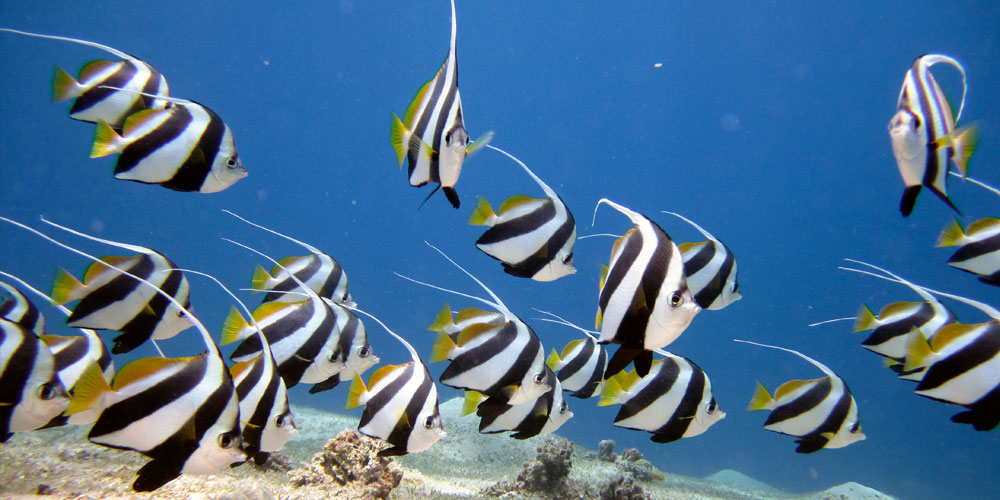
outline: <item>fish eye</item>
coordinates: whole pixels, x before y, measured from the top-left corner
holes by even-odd
[[[852,433],[857,433],[860,429],[860,421],[857,421],[851,426],[850,431]]]
[[[676,307],[680,306],[683,302],[683,296],[678,292],[674,292],[670,297],[670,304],[672,307]]]
[[[710,413],[714,412],[717,407],[717,402],[713,399],[708,403],[707,408],[708,413]]]
[[[218,436],[218,443],[221,448],[225,449],[229,449],[234,445],[236,441],[231,433],[227,432],[228,433],[223,433]]]
[[[57,393],[55,384],[51,383],[45,383],[40,386],[38,393],[41,400],[47,401],[53,399]]]
[[[560,405],[559,409],[559,413],[562,414],[566,413],[568,410],[568,404],[564,402]]]
[[[572,252],[562,259],[562,263],[565,264],[569,264],[571,261],[572,263],[573,256]]]
[[[285,426],[287,422],[285,413],[284,414],[278,415],[275,419],[275,423],[278,428],[281,428]]]
[[[367,358],[370,354],[370,351],[368,347],[364,346],[359,349],[359,357],[363,358]]]
[[[236,168],[238,165],[238,159],[234,156],[232,156],[228,158],[226,163],[227,167],[232,168]]]
[[[537,384],[542,384],[544,380],[545,379],[544,374],[539,373],[534,376],[534,382]]]
[[[433,416],[430,416],[426,417],[423,424],[425,429],[432,429],[434,426],[434,418]]]

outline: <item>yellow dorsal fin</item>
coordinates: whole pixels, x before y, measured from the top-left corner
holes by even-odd
[[[106,71],[111,71],[114,66],[121,64],[120,62],[117,62],[105,60],[92,60],[84,65],[79,72],[80,81],[88,83],[96,74]]]
[[[618,255],[620,251],[620,247],[630,236],[634,232],[638,230],[634,227],[627,231],[624,235],[614,241],[611,254],[613,256]]]
[[[790,380],[778,387],[774,394],[774,399],[780,401],[790,394],[796,391],[817,383],[821,381],[824,378],[817,378],[819,379],[803,380]]]
[[[879,316],[882,320],[910,312],[910,310],[915,310],[919,307],[920,303],[903,301],[892,303],[886,306],[880,311]]]
[[[86,286],[82,283],[74,276],[61,267],[56,270],[56,275],[53,282],[52,291],[50,295],[55,305],[61,305],[79,299],[85,294]]]
[[[166,110],[145,109],[134,113],[128,116],[123,125],[122,132],[123,136],[131,139],[134,132],[148,122],[162,116],[171,114],[174,111]]]
[[[560,356],[562,359],[566,359],[572,351],[574,349],[578,346],[584,342],[584,339],[574,339],[566,344],[562,351]]]
[[[128,364],[123,367],[117,372],[113,382],[113,388],[116,392],[129,385],[164,370],[169,370],[180,365],[184,365],[189,363],[199,356],[206,356],[203,354],[198,356],[178,358],[152,357],[139,359]]]
[[[283,302],[274,301],[262,304],[253,311],[253,319],[259,322],[261,322],[270,317],[283,311],[288,308],[304,307],[309,301]]]
[[[307,258],[311,256],[290,256],[278,260],[277,263],[286,268],[290,268],[296,265],[300,260]],[[280,274],[280,272],[284,270],[276,264],[272,269],[271,273],[274,275]]]
[[[261,265],[257,265],[254,270],[251,281],[251,288],[258,290],[270,289],[270,282],[274,279]]]
[[[434,80],[432,79],[421,86],[418,90],[415,96],[411,101],[404,114],[403,122],[406,126],[411,127],[413,126],[416,114],[419,110],[420,104],[424,99],[431,84]]]
[[[549,201],[546,199],[541,199],[522,194],[521,194],[511,196],[504,200],[498,208],[497,214],[502,215],[509,211],[513,210],[520,207],[534,203]]]
[[[931,349],[936,352],[941,352],[949,345],[965,335],[974,334],[990,323],[970,324],[952,323],[942,327],[936,332],[935,332],[930,340]]]
[[[128,257],[116,256],[107,256],[99,258],[100,262],[93,262],[87,267],[82,281],[86,284],[90,284],[99,276],[105,273],[110,272],[115,268],[127,270],[138,259],[143,256],[132,256]]]
[[[978,233],[986,231],[990,231],[1000,225],[1000,219],[993,217],[986,217],[977,220],[969,224],[966,229],[967,234],[971,235],[975,235]]]
[[[603,290],[606,283],[607,278],[609,271],[609,267],[605,264],[601,263],[599,271],[599,290]]]
[[[446,332],[440,332],[435,342],[432,347],[432,351],[429,362],[434,363],[445,360],[450,359],[451,354],[457,347],[453,339]]]
[[[458,336],[457,341],[457,346],[464,346],[481,335],[487,335],[492,333],[497,330],[498,324],[488,323],[477,323],[468,326],[461,331]]]
[[[373,388],[384,378],[396,370],[404,368],[412,362],[401,365],[389,365],[381,367],[373,373],[369,379],[368,386]]]
[[[500,313],[470,307],[468,308],[464,308],[457,313],[454,320],[456,324],[467,323],[486,322],[503,317]]]
[[[350,385],[346,405],[346,409],[351,409],[361,405],[360,400],[363,394],[365,394],[368,390],[359,374],[355,374]]]
[[[753,411],[769,409],[775,401],[762,383],[757,381],[754,393],[748,406],[748,410]]]
[[[40,340],[51,350],[55,349],[60,344],[64,342],[69,342],[76,338],[82,338],[80,337],[70,337],[48,334],[39,335]]]
[[[703,242],[687,242],[679,244],[678,248],[681,253],[687,253],[689,250],[699,248],[711,242],[705,241]]]
[[[253,365],[253,363],[260,359],[263,355],[263,352],[254,357],[248,360],[236,363],[230,367],[230,372],[231,376],[234,380],[238,379],[241,374]]]
[[[454,323],[449,303],[446,302],[442,308],[437,314],[431,325],[426,329],[433,331],[442,332],[446,326]]]

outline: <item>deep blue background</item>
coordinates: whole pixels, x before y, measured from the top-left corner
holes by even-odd
[[[694,359],[712,378],[716,396],[729,416],[702,436],[660,446],[611,424],[616,408],[597,408],[594,401],[570,400],[575,417],[559,432],[592,449],[605,437],[640,449],[663,470],[700,477],[730,467],[789,491],[814,490],[853,480],[903,498],[988,498],[998,489],[1000,437],[948,421],[956,409],[915,395],[863,348],[847,323],[807,329],[815,321],[854,314],[863,301],[875,308],[917,296],[903,287],[836,270],[844,256],[870,260],[926,285],[1000,305],[999,291],[944,265],[952,250],[932,247],[953,213],[929,193],[922,194],[911,218],[897,212],[902,188],[886,132],[904,73],[914,58],[929,51],[953,55],[965,64],[970,84],[963,122],[980,121],[980,145],[971,162],[971,176],[1000,186],[1000,112],[993,105],[1000,96],[1000,8],[996,2],[839,2],[824,7],[794,2],[561,2],[557,8],[533,2],[458,2],[460,79],[467,127],[473,137],[494,129],[495,144],[518,156],[561,194],[576,216],[581,234],[626,231],[625,218],[605,208],[590,227],[595,201],[606,196],[655,218],[678,241],[698,241],[695,230],[658,210],[680,211],[725,241],[737,256],[744,299],[722,312],[704,311],[670,350]],[[464,208],[454,211],[439,193],[418,211],[427,190],[410,188],[387,139],[391,112],[402,113],[419,86],[431,77],[447,53],[449,27],[448,2],[342,1],[274,9],[271,3],[28,2],[0,4],[0,26],[84,38],[114,46],[154,64],[169,80],[172,96],[194,99],[216,110],[229,123],[250,176],[225,192],[205,196],[112,179],[113,158],[88,160],[94,127],[65,118],[67,105],[49,102],[53,64],[71,71],[106,53],[70,44],[0,33],[0,214],[37,226],[38,215],[100,236],[157,248],[181,265],[213,273],[232,287],[247,286],[256,257],[218,239],[230,236],[278,257],[302,254],[300,249],[221,214],[223,207],[321,247],[347,268],[354,298],[428,355],[433,335],[423,330],[446,299],[456,308],[475,304],[405,282],[391,270],[482,296],[475,285],[422,243],[432,241],[490,285],[513,310],[530,319],[538,306],[590,327],[596,308],[598,266],[609,258],[610,238],[585,239],[577,244],[578,274],[546,285],[512,278],[472,245],[483,229],[464,224],[480,193],[495,204],[513,193],[542,193],[517,165],[491,151],[471,157],[457,186]],[[791,438],[761,430],[765,414],[744,411],[756,379],[771,388],[789,379],[818,377],[815,368],[785,353],[732,343],[736,337],[796,348],[829,365],[851,384],[868,439],[844,449],[799,456]],[[13,227],[0,225],[0,267],[46,289],[57,265],[80,273],[86,262]],[[949,190],[965,221],[997,215],[1000,199],[975,186],[952,179]],[[192,276],[195,312],[216,331],[230,303],[212,284]],[[385,362],[402,363],[408,358],[399,344],[368,322],[372,343]],[[296,387],[292,402],[340,411],[345,388],[313,396]],[[170,355],[191,354],[204,348],[192,330],[162,344]],[[956,108],[961,86],[955,71],[941,65],[933,70]],[[573,331],[536,323],[546,348],[561,348]],[[983,314],[956,304],[955,310],[966,323],[984,321]],[[102,256],[114,251],[60,235]],[[56,311],[47,310],[54,333],[60,333]]]

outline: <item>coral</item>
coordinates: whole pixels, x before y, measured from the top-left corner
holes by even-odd
[[[261,464],[253,463],[254,469],[258,471],[273,471],[285,473],[289,472],[294,469],[293,465],[287,456],[275,453],[271,453],[267,458],[267,460]]]
[[[615,442],[609,439],[600,441],[598,447],[598,458],[602,461],[608,462],[612,462],[612,463],[616,461],[616,455],[614,452]]]
[[[573,443],[563,438],[545,440],[537,449],[537,457],[526,464],[515,481],[503,481],[485,489],[482,494],[489,496],[501,496],[510,497],[511,492],[519,492],[542,498],[593,498],[596,493],[583,482],[569,479],[569,475],[572,464]]]
[[[617,462],[618,467],[629,476],[634,479],[640,481],[661,481],[665,479],[665,475],[643,457],[642,453],[637,448],[628,448],[622,452],[620,459]]]
[[[363,435],[348,428],[326,443],[323,451],[313,456],[311,462],[303,463],[303,466],[289,473],[291,484],[298,487],[309,486],[320,486],[331,491],[336,498],[387,499],[392,489],[399,485],[402,478],[402,471],[391,465],[392,460],[384,457],[378,457],[377,453],[385,446],[381,442]]]
[[[635,484],[631,479],[620,476],[608,482],[605,486],[601,488],[599,498],[602,500],[652,500],[651,495],[643,490],[640,486]]]

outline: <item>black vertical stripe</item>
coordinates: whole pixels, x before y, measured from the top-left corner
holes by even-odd
[[[117,175],[129,171],[146,158],[182,135],[192,123],[193,117],[185,105],[174,105],[167,111],[169,117],[148,133],[138,138],[123,149],[116,163],[114,174]]]
[[[122,88],[135,77],[138,69],[133,62],[124,58],[120,63],[117,63],[118,67],[114,72],[102,81],[94,82],[92,87],[84,92],[74,101],[69,112],[71,116],[85,111],[110,98],[113,94],[123,92],[109,88],[98,88],[106,87]],[[125,92],[127,99],[134,99],[131,93]],[[119,117],[122,121],[127,115],[123,115]],[[79,82],[83,84],[88,84],[91,82]],[[112,123],[111,126],[121,125]]]
[[[917,386],[917,391],[929,391],[944,385],[950,381],[968,372],[974,371],[982,364],[994,358],[1000,354],[1000,322],[995,321],[982,325],[983,329],[970,335],[976,335],[972,341],[955,352],[937,361],[927,368],[923,378]]]
[[[447,66],[448,60],[447,57],[435,77],[433,83],[430,96],[425,107],[411,132],[411,138],[409,142],[407,153],[408,159],[408,173],[412,185],[413,182],[413,175],[419,160],[419,154],[422,140],[429,124],[431,116],[443,91],[445,77],[445,70]],[[436,170],[435,165],[431,164],[430,173],[432,180]],[[435,144],[429,145],[437,151]]]
[[[655,435],[651,438],[654,442],[663,443],[681,439],[695,420],[702,400],[705,395],[706,377],[703,371],[693,363],[689,363],[691,370],[691,378],[675,411],[669,418],[664,425],[652,431]]]
[[[42,343],[37,336],[14,323],[4,320],[0,320],[0,344],[11,338],[16,346],[8,359],[3,359],[3,364],[0,368],[0,397],[5,404],[0,406],[0,438],[6,436],[9,431],[9,419],[14,408],[21,400],[25,385],[31,374],[35,371],[40,349]]]
[[[410,362],[402,367],[402,372],[396,375],[394,379],[376,393],[372,394],[367,402],[358,426],[359,429],[369,424],[379,413],[399,392],[414,375],[414,363]],[[383,438],[382,436],[374,436],[376,437]]]
[[[424,422],[419,421],[419,413],[427,402],[433,382],[425,369],[422,374],[417,375],[415,366],[411,364],[411,376],[420,376],[420,383],[408,401],[404,411],[405,419],[401,417],[385,440],[399,450],[404,452],[408,451],[408,440],[414,429],[418,426],[423,426]]]
[[[601,291],[599,298],[599,307],[602,312],[606,310],[611,297],[615,294],[625,277],[630,268],[634,265],[644,243],[642,234],[639,230],[633,229],[625,235],[625,240],[621,244],[623,247],[618,258],[609,270],[605,281],[605,285]],[[625,293],[634,294],[636,290],[625,290],[620,293]]]
[[[221,118],[215,113],[206,107],[193,103],[183,106],[198,106],[208,114],[209,119],[205,129],[199,138],[197,144],[185,161],[176,170],[172,178],[160,184],[161,186],[178,191],[199,191],[210,173],[220,149],[226,130],[226,126]]]
[[[117,272],[110,267],[100,272],[105,273],[116,273],[117,275],[106,283],[88,293],[82,297],[67,320],[69,326],[102,329],[108,328],[104,325],[77,323],[80,321],[116,302],[123,300],[130,294],[134,292],[141,283],[131,276]],[[147,279],[156,267],[149,255],[138,255],[134,264],[123,270],[140,278]],[[103,264],[94,263],[95,267]],[[138,314],[139,310],[133,313]]]
[[[59,372],[86,357],[88,353],[88,338],[79,336],[77,337],[64,337],[65,341],[61,343],[63,348],[53,354],[54,360],[55,371]]]
[[[948,261],[949,264],[959,263],[977,258],[990,253],[1000,251],[1000,232],[988,238],[983,239],[979,241],[974,241],[960,247],[952,256]]]
[[[114,339],[115,345],[112,351],[116,354],[130,351],[152,337],[157,327],[165,320],[164,315],[171,302],[162,293],[156,293],[149,301],[135,316],[119,329],[122,334]],[[187,308],[191,305],[188,297],[177,297],[178,291],[184,278],[180,271],[169,271],[166,279],[159,286],[160,290],[181,302]],[[165,266],[155,266],[160,270],[176,267],[170,260],[157,254],[165,260]],[[138,284],[138,286],[149,286],[144,284]]]
[[[909,314],[895,321],[883,324],[875,328],[867,339],[862,342],[862,346],[877,346],[885,343],[897,337],[908,335],[914,327],[921,327],[933,319],[935,312],[931,305],[925,302],[923,303],[912,303],[920,306],[911,314]]]
[[[815,408],[830,396],[832,392],[832,381],[828,375],[812,385],[808,390],[791,401],[780,405],[771,412],[765,422],[765,427],[774,424],[782,422],[786,420],[794,418],[806,413]]]
[[[646,329],[662,285],[665,280],[672,256],[672,246],[669,237],[655,223],[649,222],[653,225],[656,238],[654,250],[649,260],[645,263],[645,267],[639,285],[645,300],[645,308],[631,308],[623,319],[615,336],[615,341],[620,344],[640,348],[644,348]]]
[[[262,302],[269,302],[277,300],[285,296],[284,292],[292,291],[298,289],[298,284],[283,271],[281,272],[287,276],[270,289],[272,290],[267,293]],[[317,255],[313,254],[308,256],[301,257],[296,265],[300,262],[305,261],[305,266],[300,270],[292,274],[305,284],[320,268],[321,264]]]

